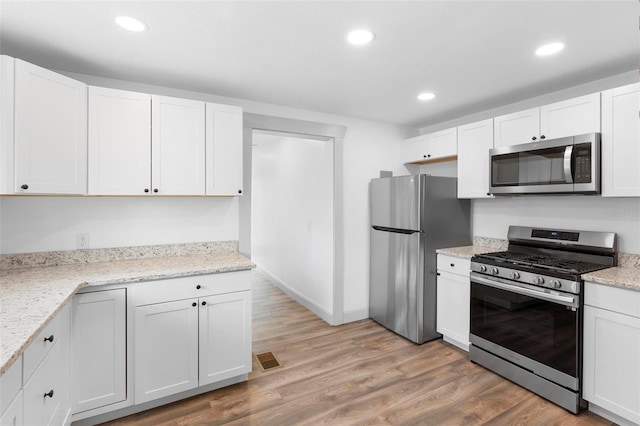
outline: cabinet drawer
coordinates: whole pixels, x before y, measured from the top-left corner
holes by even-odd
[[[7,401],[7,403],[11,402],[7,409],[3,413],[0,419],[0,426],[23,426],[23,415],[24,411],[23,402],[23,395],[20,391],[17,396],[12,400]],[[4,400],[6,395],[2,394],[2,399]]]
[[[68,306],[65,306],[50,322],[44,329],[26,349],[23,355],[23,382],[28,381],[30,377],[45,357],[56,345],[60,341],[65,341],[68,339],[70,323],[69,321]]]
[[[640,292],[627,289],[589,282],[585,282],[585,305],[588,305],[640,318]]]
[[[22,386],[22,357],[19,357],[4,374],[0,378],[0,414],[4,413],[8,406],[13,400],[18,393]]]
[[[65,410],[69,405],[69,373],[66,347],[64,342],[59,342],[50,349],[48,354],[25,385],[23,390],[25,411],[24,420],[24,425],[38,425],[61,424],[66,416]]]
[[[186,299],[246,290],[250,289],[250,270],[197,276],[145,282],[137,284],[134,289],[134,296],[135,306],[140,306],[177,300]]]
[[[442,271],[456,274],[460,275],[469,276],[470,272],[470,259],[447,255],[439,254],[437,256],[437,267],[438,271]]]

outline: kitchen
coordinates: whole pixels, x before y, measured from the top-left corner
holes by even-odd
[[[358,118],[361,112],[309,106],[300,109],[288,107],[284,94],[280,101],[261,102],[242,100],[249,94],[223,97],[222,89],[197,90],[179,81],[172,84],[150,79],[156,72],[126,78],[115,71],[129,68],[124,59],[139,56],[139,43],[111,29],[113,36],[127,44],[131,51],[114,49],[119,55],[109,67],[113,72],[75,65],[72,69],[67,64],[71,59],[61,47],[48,49],[45,41],[31,41],[28,35],[11,34],[6,28],[1,52],[64,73],[87,84],[243,107],[245,113],[318,123],[330,123],[348,128],[346,133],[331,135],[341,140],[342,179],[340,215],[342,222],[342,235],[343,255],[335,258],[336,278],[333,305],[328,308],[330,322],[337,324],[368,318],[368,211],[367,184],[381,170],[391,170],[396,174],[407,174],[402,157],[402,140],[417,134],[427,134],[449,128],[637,82],[637,56],[635,50],[619,69],[597,70],[598,74],[583,75],[550,85],[539,83],[534,90],[497,102],[481,104],[474,109],[460,110],[447,118],[443,115],[424,120],[429,104],[413,106],[417,117],[414,126],[401,126],[384,123],[393,119],[390,112],[379,113],[376,120]],[[2,197],[2,254],[76,249],[76,233],[90,233],[90,248],[124,247],[145,245],[240,240],[240,252],[248,253],[246,206],[250,193],[245,179],[245,197],[219,199],[188,197],[183,198],[35,197]],[[619,237],[618,251],[626,253],[639,253],[638,198],[566,197],[552,197],[476,199],[472,202],[472,227],[474,236],[506,240],[507,225],[543,226],[616,232]],[[28,19],[19,12],[47,15],[42,5],[12,5],[3,1],[3,19]],[[229,7],[220,15],[235,17],[246,25],[261,28],[259,19],[249,12],[249,5],[244,4],[239,11]],[[449,162],[410,167],[434,174],[456,174],[455,163]],[[75,5],[90,16],[98,16],[100,9],[111,17],[111,10],[100,4],[88,6]],[[62,42],[65,47],[75,44],[73,31],[58,31],[68,37]],[[268,16],[270,5],[253,5],[258,16]],[[308,5],[296,11],[301,15],[321,12]],[[377,38],[371,46],[384,45],[384,37],[377,31]],[[158,52],[158,69],[169,66]],[[176,19],[187,20],[192,15],[174,12]],[[328,9],[323,16],[335,20],[335,13]],[[325,74],[332,71],[315,63]],[[381,101],[367,103],[384,105],[386,93]],[[59,14],[65,9],[59,8],[48,13]],[[638,11],[635,3],[630,8],[632,14]],[[603,18],[608,8],[597,11]],[[234,14],[244,13],[245,22]],[[144,7],[136,12],[143,18]],[[364,50],[355,50],[356,55],[363,55]],[[103,40],[87,46],[100,46]],[[341,38],[346,29],[333,37]],[[349,93],[348,89],[338,85],[339,89]],[[309,89],[296,86],[298,92]],[[189,27],[186,21],[178,27]],[[405,50],[404,55],[416,55]],[[251,168],[245,164],[245,174]]]

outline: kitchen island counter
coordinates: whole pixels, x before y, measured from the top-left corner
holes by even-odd
[[[178,256],[167,256],[85,263],[75,263],[52,266],[0,270],[0,375],[6,371],[37,335],[71,298],[76,292],[84,287],[131,283],[245,270],[256,267],[251,261],[236,251],[224,251],[211,253],[197,253]]]

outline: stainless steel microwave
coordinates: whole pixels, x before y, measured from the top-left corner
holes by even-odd
[[[600,133],[590,133],[580,135],[517,145],[495,148],[490,150],[490,193],[498,195],[573,193],[578,194],[600,194]]]

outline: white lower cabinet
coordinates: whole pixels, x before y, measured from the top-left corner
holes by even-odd
[[[122,288],[74,295],[72,307],[72,334],[73,338],[72,351],[73,370],[72,374],[73,400],[72,406],[74,414],[106,406],[126,400],[127,396],[126,367],[126,289]]]
[[[20,390],[14,399],[3,413],[0,419],[0,426],[20,426],[24,425],[24,417],[23,392],[24,391]]]
[[[612,419],[621,424],[640,424],[640,292],[592,283],[585,283],[584,333],[583,360],[584,369],[583,378],[584,382],[583,397],[590,402],[590,408],[602,415],[610,413],[620,417]],[[601,413],[599,408],[606,410],[609,413]]]
[[[139,404],[245,374],[251,371],[251,308],[250,271],[235,272],[144,283],[136,289],[135,326],[135,403]]]
[[[583,362],[584,369],[583,378],[584,382],[583,397],[590,402],[590,407],[597,406],[621,418],[612,419],[619,423],[640,424],[640,292],[586,282],[585,287]]]
[[[444,340],[468,351],[469,343],[470,293],[470,260],[453,256],[437,254],[437,268],[438,272],[437,281],[437,331],[442,334]]]

